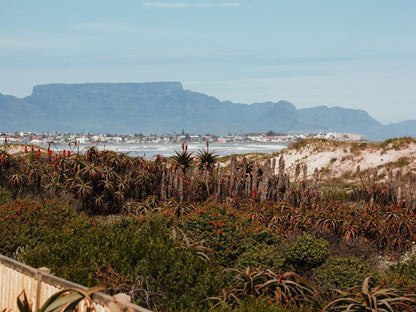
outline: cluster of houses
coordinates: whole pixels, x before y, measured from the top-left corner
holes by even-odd
[[[363,135],[330,132],[323,134],[277,134],[273,132],[241,135],[231,134],[224,136],[219,136],[211,134],[201,135],[191,135],[183,133],[172,135],[160,135],[152,134],[148,135],[138,134],[119,135],[111,134],[58,133],[58,132],[53,133],[19,132],[12,133],[4,132],[0,132],[0,144],[12,143],[45,146],[52,143],[57,145],[68,144],[88,145],[101,144],[161,144],[190,143],[203,143],[207,142],[214,143],[247,143],[251,142],[274,143],[287,143],[299,140],[305,138],[313,138],[313,137],[339,140],[358,141],[362,141],[365,139]]]

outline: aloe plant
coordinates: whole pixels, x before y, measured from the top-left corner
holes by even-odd
[[[41,306],[37,312],[58,312],[81,311],[85,311],[85,306],[88,306],[87,311],[95,311],[94,303],[91,299],[90,295],[98,291],[103,290],[103,286],[99,286],[91,288],[85,290],[77,289],[65,289],[60,291],[49,297],[47,301]],[[18,296],[17,300],[18,308],[20,312],[31,312],[33,311],[32,307],[27,298],[25,291],[24,291]],[[84,307],[81,307],[79,304],[83,301]]]
[[[298,305],[306,302],[318,308],[321,308],[320,300],[315,290],[301,281],[300,276],[293,272],[288,272],[284,273],[268,270],[252,269],[248,267],[244,270],[234,269],[228,269],[224,271],[234,275],[231,284],[231,288],[222,290],[219,296],[206,299],[218,301],[217,305],[225,303],[235,303],[239,304],[243,298],[251,296],[259,297],[264,296],[286,307],[291,304]]]
[[[180,151],[175,151],[175,155],[170,158],[175,162],[175,165],[180,167],[184,170],[190,167],[194,162],[193,152],[189,152],[187,148],[187,145],[182,144],[182,150]]]
[[[2,165],[3,166],[8,164],[10,157],[10,155],[6,152],[4,150],[0,150],[0,165]]]
[[[370,283],[373,277],[368,277],[364,279],[361,289],[356,287],[350,289],[345,291],[336,290],[339,294],[337,298],[332,301],[325,307],[323,311],[328,312],[338,312],[349,311],[354,312],[369,311],[373,312],[380,311],[386,312],[407,311],[416,311],[416,295],[413,293],[406,293],[402,290],[391,288],[380,288],[378,287],[370,288]]]
[[[207,140],[206,145],[207,145],[207,149],[203,149],[199,151],[196,157],[199,165],[199,168],[203,169],[203,168],[208,170],[211,171],[214,169],[215,163],[216,163],[218,159],[218,155],[216,155],[213,151],[209,152],[209,143]]]

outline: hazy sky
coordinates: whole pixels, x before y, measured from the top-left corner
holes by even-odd
[[[206,93],[219,99],[243,103],[289,100],[298,108],[322,105],[364,109],[383,124],[416,118],[416,0],[286,0],[185,0],[179,1],[125,0],[73,0],[67,1],[47,0],[1,0],[0,21],[0,93],[22,97],[30,95],[33,85],[52,83],[181,81],[185,89]]]

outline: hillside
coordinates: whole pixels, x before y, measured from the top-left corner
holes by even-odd
[[[280,133],[307,133],[331,131],[364,134],[369,140],[383,140],[390,137],[409,136],[416,136],[416,120],[384,126],[362,110],[321,106],[305,109],[297,109],[292,103],[285,101],[248,104],[238,104],[227,101],[220,101],[214,97],[183,89],[181,82],[154,82],[152,83],[98,83],[76,84],[52,84],[35,86],[31,95],[22,99],[13,96],[0,94],[0,108],[2,113],[0,117],[0,131],[46,131],[108,133],[156,133],[160,134],[184,131],[193,134],[214,133],[220,135],[232,133],[266,132],[270,130]]]

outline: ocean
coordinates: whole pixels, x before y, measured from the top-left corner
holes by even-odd
[[[99,150],[112,150],[118,153],[124,153],[137,158],[138,156],[150,159],[157,155],[168,157],[175,155],[175,151],[181,151],[181,144],[103,144],[101,143],[96,146]],[[209,150],[220,156],[235,154],[258,153],[270,153],[277,152],[287,147],[287,144],[281,143],[210,143]],[[199,150],[206,149],[206,143],[190,143],[188,146],[188,151],[193,152],[197,154]],[[61,146],[51,146],[52,150],[56,152],[61,152],[64,149],[69,150],[73,153],[78,153],[78,147],[69,148],[69,146],[59,145]],[[79,145],[79,153],[83,153],[92,145]]]

